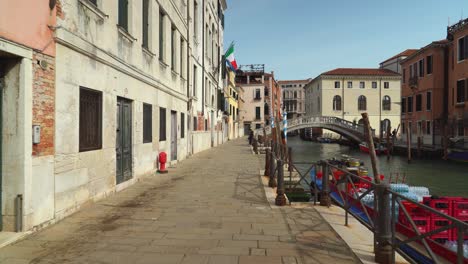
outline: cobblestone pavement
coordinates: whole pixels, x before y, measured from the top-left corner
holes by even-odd
[[[355,263],[359,262],[346,245],[321,218],[313,208],[269,208],[259,176],[262,161],[251,154],[245,139],[239,139],[196,155],[178,164],[176,168],[170,169],[170,173],[174,178],[169,184],[156,186],[155,176],[146,177],[131,187],[99,202],[85,207],[77,213],[13,245],[0,249],[0,263],[110,263],[114,264],[121,263],[141,264],[146,263],[223,263],[270,263],[296,264],[301,263]]]

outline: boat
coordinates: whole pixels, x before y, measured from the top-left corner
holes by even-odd
[[[381,144],[375,144],[375,149],[376,155],[387,155],[388,153],[388,149]],[[365,142],[363,142],[359,144],[359,146],[360,150],[365,153],[369,153],[369,148],[367,143]]]
[[[447,156],[447,159],[454,161],[461,162],[468,162],[468,150],[463,150],[451,149]]]
[[[366,226],[371,226],[371,217],[375,214],[374,207],[374,199],[373,192],[365,193],[370,186],[370,183],[360,180],[363,179],[372,182],[373,178],[369,176],[366,168],[362,162],[349,156],[343,156],[342,159],[333,159],[328,162],[337,168],[330,169],[333,176],[330,180],[330,196],[333,201],[344,208],[346,202],[350,207],[349,212],[359,221]],[[468,223],[468,199],[457,197],[438,197],[429,195],[429,189],[425,187],[415,187],[404,184],[396,183],[390,185],[392,190],[401,194],[407,190],[411,190],[420,194],[415,197],[404,196],[417,202],[422,203],[439,211]],[[443,258],[447,261],[453,263],[457,263],[456,244],[456,234],[455,230],[448,230],[430,236],[426,241],[428,245],[439,258]],[[412,212],[411,216],[412,220],[417,224],[417,228],[420,233],[426,233],[442,227],[433,224],[443,222],[444,218],[438,217],[429,212],[422,209],[411,203],[402,201],[402,202],[409,213],[411,209],[418,210],[419,213]],[[434,263],[423,248],[421,241],[400,245],[399,250],[418,263]],[[396,221],[395,226],[396,234],[395,238],[399,241],[404,241],[417,235],[407,219],[403,216],[402,209],[396,209],[395,213]],[[361,179],[353,177],[353,184],[339,181],[346,172],[359,176]],[[466,217],[453,215],[455,211],[455,206],[452,207],[452,201],[454,206],[457,203],[463,204],[463,213]],[[320,172],[313,176],[314,183],[319,191],[322,185],[322,176]],[[436,205],[437,200],[449,205],[449,207]],[[463,263],[468,264],[468,256],[465,250],[465,256]],[[465,234],[464,240],[468,240],[468,234]],[[384,176],[380,175],[381,181],[385,180]],[[448,220],[441,224],[448,225]],[[362,196],[361,202],[357,199]]]

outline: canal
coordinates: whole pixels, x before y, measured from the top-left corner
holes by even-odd
[[[413,186],[425,186],[429,188],[432,195],[436,195],[459,196],[468,197],[468,165],[449,161],[439,160],[413,160],[411,164],[408,164],[406,158],[401,156],[393,156],[388,162],[386,156],[379,156],[379,163],[380,171],[387,177],[390,173],[394,174],[406,175],[406,183]],[[334,157],[339,158],[344,154],[363,160],[371,175],[372,171],[369,155],[361,152],[356,148],[334,144],[319,143],[301,140],[298,136],[293,137],[288,137],[288,146],[293,148],[293,160],[299,162],[309,162],[332,158]],[[394,180],[396,176],[392,176]]]

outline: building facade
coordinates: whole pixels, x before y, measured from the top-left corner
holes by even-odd
[[[310,82],[310,78],[306,80],[283,80],[278,82],[281,88],[282,92],[282,100],[283,110],[286,111],[288,119],[291,118],[299,117],[305,114],[305,86]]]
[[[408,136],[412,143],[420,142],[426,145],[436,145],[441,146],[441,140],[443,123],[446,118],[444,111],[444,91],[446,75],[444,65],[446,58],[445,49],[446,41],[436,41],[416,51],[401,62],[402,74],[402,91],[401,108],[402,112],[401,125],[399,133],[403,142],[407,142]]]
[[[240,129],[239,124],[239,88],[235,82],[235,72],[228,69],[227,72],[227,83],[226,87],[224,91],[224,105],[225,107],[224,112],[226,116],[225,120],[225,124],[226,128],[225,130],[226,136],[229,140],[237,138],[240,136],[239,131]],[[242,126],[241,130],[243,130]]]
[[[225,1],[207,0],[108,1],[98,0],[51,1],[43,0],[32,6],[27,0],[15,1],[15,9],[10,4],[0,3],[0,14],[6,23],[0,24],[0,87],[3,91],[2,106],[2,161],[1,218],[4,230],[13,231],[16,218],[15,202],[22,198],[22,230],[29,230],[60,219],[75,211],[88,201],[99,199],[129,186],[143,176],[156,173],[158,153],[166,152],[169,163],[174,164],[192,154],[223,143],[222,110],[218,102],[219,91],[223,90],[222,62]],[[28,17],[19,23],[17,17]]]
[[[380,69],[386,69],[402,74],[402,69],[401,62],[419,50],[415,49],[408,49],[404,51],[380,63]]]
[[[364,69],[340,68],[323,73],[307,84],[305,88],[306,94],[306,114],[313,116],[335,116],[352,122],[361,123],[362,119],[361,114],[367,111],[371,127],[375,129],[376,135],[383,135],[389,125],[393,129],[397,127],[400,123],[400,75],[392,71],[385,69]]]

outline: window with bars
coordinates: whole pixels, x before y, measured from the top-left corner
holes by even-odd
[[[171,68],[172,70],[176,70],[176,29],[174,25],[172,25],[171,30]]]
[[[164,108],[160,107],[159,109],[160,117],[159,115],[160,120],[159,135],[159,141],[165,141],[166,139],[166,108]]]
[[[165,40],[164,27],[165,13],[161,10],[160,9],[159,18],[159,60],[163,61],[165,60],[164,55],[164,48]]]
[[[183,113],[181,113],[181,138],[185,138],[185,114]]]
[[[79,151],[81,152],[94,150],[102,148],[102,92],[94,90],[89,89],[84,87],[80,87],[80,98],[79,121]]]
[[[152,142],[152,106],[153,105],[144,103],[143,106],[143,143],[148,143]]]
[[[459,103],[463,103],[465,100],[465,80],[459,80],[457,81],[457,85],[456,102]]]
[[[119,5],[118,12],[118,24],[119,26],[127,31],[128,31],[128,0],[118,0]]]
[[[150,12],[149,7],[149,0],[142,0],[142,7],[143,5],[142,12],[142,46],[147,49],[149,48],[149,16]]]

